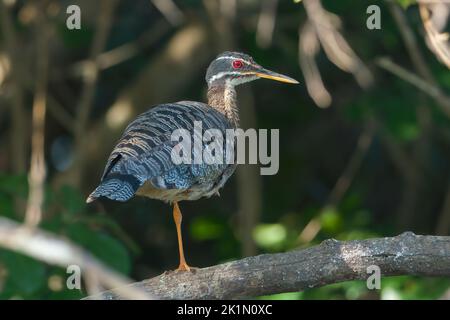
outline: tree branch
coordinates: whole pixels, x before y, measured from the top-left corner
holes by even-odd
[[[4,217],[0,217],[0,247],[26,255],[49,264],[66,268],[71,265],[76,265],[83,271],[83,275],[89,292],[93,294],[89,289],[93,287],[92,282],[100,285],[104,288],[118,288],[115,290],[120,290],[120,295],[132,299],[151,299],[152,297],[136,287],[129,287],[130,280],[105,265],[88,252],[64,238],[36,228],[31,228]]]
[[[341,242],[333,239],[325,241],[319,245],[302,250],[298,250],[285,253],[260,255],[197,270],[191,273],[168,272],[153,278],[132,284],[132,287],[141,288],[152,295],[165,299],[218,299],[251,297],[284,292],[293,292],[349,280],[367,280],[367,266],[376,265],[380,268],[382,276],[403,275],[450,276],[450,237],[428,236],[417,236],[408,231],[396,237],[379,238]],[[102,292],[102,299],[121,299],[120,295],[113,291]],[[100,296],[92,296],[87,299],[100,298]]]

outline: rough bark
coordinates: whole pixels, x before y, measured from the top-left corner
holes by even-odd
[[[305,249],[276,254],[268,254],[251,257],[189,272],[166,272],[159,276],[130,285],[141,288],[152,295],[164,299],[231,299],[251,297],[284,292],[293,292],[349,280],[364,280],[368,278],[367,267],[375,264],[381,269],[381,276],[406,275],[437,276],[450,276],[450,237],[413,235],[410,231],[395,237],[379,238],[341,242],[333,239],[325,241],[319,245]],[[108,291],[99,296],[87,298],[120,299],[121,297],[113,291]]]

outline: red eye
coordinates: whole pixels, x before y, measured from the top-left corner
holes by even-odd
[[[232,63],[232,65],[234,69],[238,69],[242,67],[243,65],[242,61],[238,60],[234,60]]]

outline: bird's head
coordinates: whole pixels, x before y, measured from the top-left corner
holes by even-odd
[[[228,84],[234,86],[261,78],[265,78],[286,83],[298,84],[299,82],[292,78],[266,69],[255,62],[252,57],[246,54],[237,52],[224,52],[218,56],[211,63],[208,68],[206,75],[206,80],[209,86],[216,84]]]

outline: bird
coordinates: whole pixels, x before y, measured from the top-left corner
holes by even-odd
[[[109,156],[99,184],[86,200],[87,204],[101,197],[122,202],[127,201],[136,195],[164,201],[173,205],[173,216],[177,233],[179,260],[179,265],[176,271],[191,271],[191,267],[187,264],[184,253],[181,227],[182,215],[178,202],[186,200],[195,200],[216,195],[232,175],[236,168],[236,163],[204,164],[174,163],[170,153],[177,143],[170,138],[175,129],[184,129],[192,132],[196,121],[202,122],[202,130],[216,129],[223,133],[229,129],[239,128],[239,115],[237,101],[236,86],[262,78],[298,85],[298,81],[290,77],[269,70],[259,65],[249,54],[227,51],[218,55],[210,64],[206,71],[207,95],[207,103],[192,101],[182,101],[157,105],[140,115],[128,125]]]

